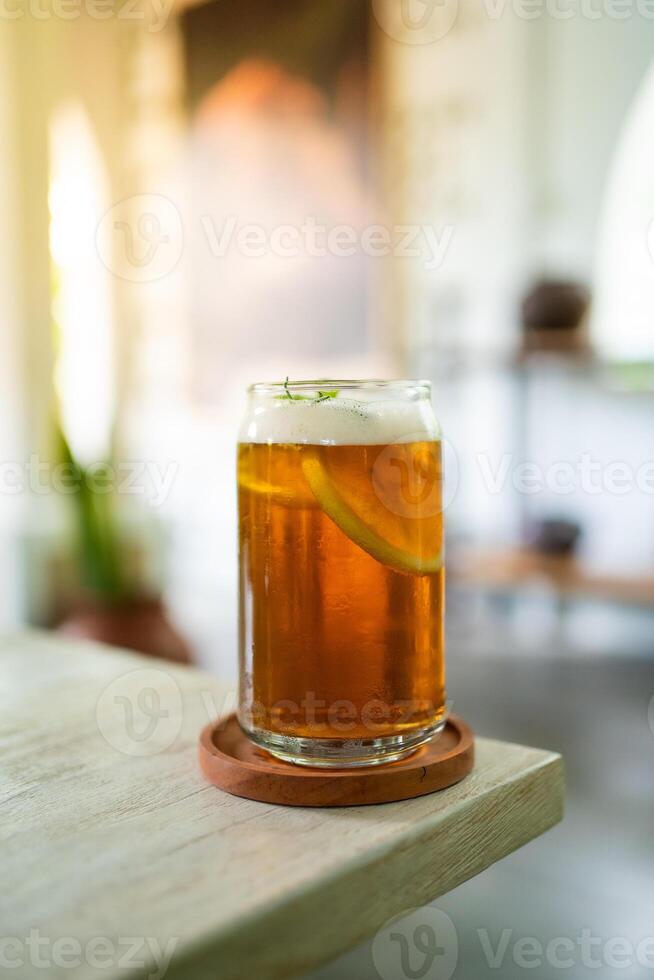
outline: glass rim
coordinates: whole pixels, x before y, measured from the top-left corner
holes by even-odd
[[[388,389],[399,390],[424,389],[427,393],[431,393],[431,382],[426,379],[339,379],[321,378],[309,380],[290,380],[270,382],[259,382],[251,384],[247,387],[247,392],[251,394],[277,393],[289,390],[294,391],[313,390],[328,387],[334,391],[363,389],[382,390]]]

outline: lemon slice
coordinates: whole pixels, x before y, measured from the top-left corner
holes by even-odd
[[[307,485],[300,466],[300,452],[286,447],[276,448],[272,455],[268,455],[268,447],[247,445],[239,449],[238,464],[238,482],[239,488],[251,494],[262,504],[276,505],[292,509],[318,509],[318,505],[314,496]]]
[[[239,485],[251,493],[265,497],[272,503],[288,508],[301,509],[318,509],[318,504],[315,499],[304,493],[261,480],[246,478],[239,478]]]
[[[433,574],[440,570],[443,564],[443,549],[432,555],[425,555],[401,548],[386,539],[356,512],[353,506],[345,500],[330,472],[316,453],[308,453],[302,461],[302,469],[305,478],[321,509],[339,528],[346,536],[376,560],[399,571],[419,575]],[[384,517],[388,519],[382,504],[377,504],[382,526]],[[370,517],[369,500],[366,514]]]

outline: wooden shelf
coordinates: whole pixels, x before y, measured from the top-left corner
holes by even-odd
[[[89,644],[30,633],[0,642],[0,684],[4,700],[1,723],[5,744],[0,795],[4,839],[2,917],[4,936],[28,937],[33,928],[50,938],[73,937],[84,947],[92,938],[149,937],[162,945],[177,940],[167,978],[227,980],[282,978],[324,963],[379,929],[391,917],[448,891],[556,824],[562,815],[563,789],[561,757],[547,751],[478,739],[476,769],[461,783],[440,793],[405,802],[348,809],[296,809],[251,802],[226,795],[204,781],[197,763],[197,734],[211,717],[234,708],[233,691],[203,673]],[[115,965],[94,971],[85,963],[65,969],[67,978],[125,976]],[[27,959],[11,972],[14,978],[34,977]],[[156,720],[152,737],[145,737],[151,719]]]
[[[540,579],[545,581],[560,595],[566,597],[592,598],[635,605],[654,606],[654,574],[635,576],[623,576],[602,574],[589,569],[573,556],[560,556],[543,554],[528,547],[502,550],[476,551],[466,551],[456,557],[456,561],[451,567],[451,577],[453,582],[499,591],[518,591]]]

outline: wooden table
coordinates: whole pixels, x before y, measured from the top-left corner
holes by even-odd
[[[207,720],[234,707],[233,691],[202,673],[102,647],[31,633],[0,641],[1,744],[0,825],[2,880],[0,952],[13,977],[119,977],[149,974],[170,959],[167,978],[260,979],[289,977],[327,961],[378,930],[392,916],[438,897],[556,824],[562,816],[563,786],[561,758],[553,753],[479,738],[475,772],[450,790],[412,801],[368,807],[318,810],[277,807],[230,797],[204,782],[196,762],[196,736]]]

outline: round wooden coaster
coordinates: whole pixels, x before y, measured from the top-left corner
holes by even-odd
[[[202,770],[207,779],[220,788],[236,796],[276,804],[313,807],[362,805],[404,800],[428,794],[459,782],[472,770],[474,759],[474,740],[472,731],[461,719],[453,715],[449,717],[442,732],[405,759],[378,766],[348,769],[307,768],[279,760],[248,740],[233,713],[225,719],[210,723],[200,735],[199,757]]]

